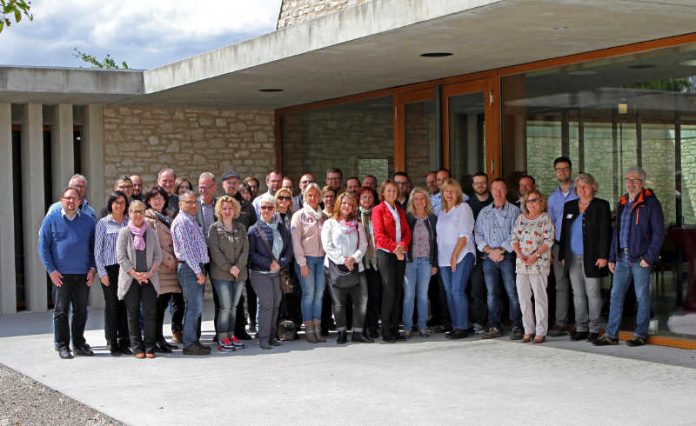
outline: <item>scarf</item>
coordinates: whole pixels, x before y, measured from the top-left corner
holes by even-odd
[[[134,237],[134,248],[137,250],[145,250],[146,246],[145,238],[144,238],[147,228],[148,230],[149,225],[147,222],[143,222],[143,226],[139,228],[134,225],[132,221],[129,221],[127,226],[131,232]]]
[[[313,217],[319,222],[324,215],[324,212],[319,208],[315,210],[308,204],[306,204],[303,208],[307,215]]]
[[[361,207],[359,207],[360,220],[364,226],[368,239],[368,245],[366,254],[363,258],[364,266],[369,269],[370,268],[377,270],[376,254],[374,249],[375,245],[372,224],[371,216],[372,212],[372,208],[368,209],[364,209]]]
[[[262,220],[258,221],[264,234],[268,237],[270,236],[272,251],[272,255],[276,258],[274,259],[279,259],[283,249],[283,244],[282,237],[278,229],[279,223],[275,217],[272,223],[267,223]],[[267,242],[270,238],[266,238]]]
[[[152,212],[155,219],[156,219],[163,224],[168,228],[170,228],[171,224],[171,218],[168,216],[157,211],[153,209],[151,209]]]
[[[341,219],[339,221],[341,232],[345,235],[349,235],[353,233],[353,232],[357,232],[357,220],[353,219],[348,221]]]

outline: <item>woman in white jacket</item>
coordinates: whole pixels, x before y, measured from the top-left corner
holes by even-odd
[[[337,344],[342,344],[347,342],[345,305],[349,295],[351,296],[353,313],[352,324],[352,342],[372,343],[373,341],[363,334],[363,330],[367,301],[367,282],[364,272],[364,267],[361,261],[366,251],[368,243],[364,226],[357,217],[357,201],[351,194],[343,193],[338,196],[332,213],[332,217],[324,223],[321,233],[321,240],[325,254],[325,265],[329,270],[329,280],[333,302],[332,307],[338,333]]]

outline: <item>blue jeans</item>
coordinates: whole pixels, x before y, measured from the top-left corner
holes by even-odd
[[[324,257],[306,256],[306,263],[310,271],[309,277],[304,278],[301,274],[301,269],[299,265],[295,263],[296,274],[300,282],[302,292],[301,307],[303,321],[321,320],[322,303],[325,286],[324,263]]]
[[[233,337],[235,328],[237,306],[239,302],[245,283],[244,281],[235,281],[211,279],[213,285],[217,293],[219,305],[218,310],[217,331],[219,341],[226,337]]]
[[[417,306],[418,322],[417,327],[423,331],[426,327],[428,312],[428,288],[432,272],[432,266],[428,257],[417,257],[411,262],[406,263],[404,286],[403,317],[404,331],[412,331],[413,322],[414,298]]]
[[[448,306],[452,323],[452,327],[457,330],[465,330],[469,328],[468,319],[468,304],[467,287],[470,275],[473,269],[475,260],[474,254],[468,253],[457,265],[456,269],[453,273],[450,266],[440,267],[440,274],[445,288]]]
[[[199,285],[196,280],[196,275],[190,267],[185,263],[178,263],[177,273],[185,301],[184,319],[183,328],[183,343],[185,348],[198,341],[198,323],[202,315],[204,291],[204,285]]]
[[[501,297],[500,279],[502,275],[503,286],[508,297],[509,301],[509,317],[513,326],[522,329],[521,311],[516,288],[515,265],[515,254],[507,253],[502,261],[498,262],[494,262],[486,255],[484,256],[483,269],[487,292],[487,303],[489,315],[489,326],[502,330],[501,321],[500,297]]]
[[[642,268],[638,262],[629,262],[628,255],[624,254],[616,261],[611,291],[609,319],[607,325],[606,334],[610,337],[615,339],[617,338],[621,320],[625,296],[632,278],[634,285],[637,303],[636,327],[634,333],[635,336],[647,339],[650,319],[650,283],[651,267]]]

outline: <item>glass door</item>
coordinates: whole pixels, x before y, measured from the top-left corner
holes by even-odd
[[[397,146],[397,158],[401,152],[403,164],[402,170],[406,171],[415,185],[423,185],[426,174],[430,171],[439,169],[441,165],[440,123],[438,116],[435,88],[422,90],[399,94],[395,97],[399,142]]]
[[[495,107],[497,96],[495,79],[475,81],[444,86],[442,100],[443,117],[445,121],[444,128],[444,145],[445,163],[450,169],[453,177],[459,180],[465,192],[471,193],[470,179],[473,174],[480,171],[487,173],[490,178],[498,177],[499,151],[498,143],[499,137],[499,132]]]

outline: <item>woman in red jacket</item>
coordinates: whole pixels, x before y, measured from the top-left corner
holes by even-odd
[[[394,181],[386,179],[381,186],[379,193],[381,203],[373,208],[372,214],[373,230],[377,256],[377,264],[382,280],[383,293],[381,314],[383,342],[392,343],[405,338],[398,331],[399,321],[401,317],[401,311],[405,270],[405,256],[411,240],[411,235],[405,211],[395,203],[398,195],[398,188]]]

